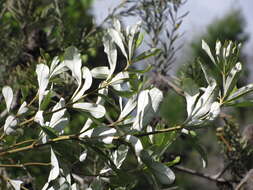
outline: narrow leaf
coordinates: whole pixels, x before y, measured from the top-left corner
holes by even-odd
[[[149,50],[142,53],[136,57],[134,58],[132,62],[135,63],[148,58],[152,56],[154,56],[160,53],[161,51],[162,50],[157,48],[153,48]]]
[[[79,109],[86,112],[89,112],[93,117],[98,118],[102,118],[105,114],[106,110],[105,110],[104,106],[98,104],[92,103],[75,103],[73,106],[73,108]]]
[[[214,64],[216,65],[215,59],[214,58],[208,45],[203,39],[202,41],[202,49],[205,50],[205,51]]]
[[[28,110],[27,103],[24,101],[20,107],[17,113],[17,115],[21,115],[27,112]]]
[[[51,149],[51,163],[52,167],[48,178],[48,183],[53,180],[54,180],[59,176],[60,172],[58,161],[54,152],[52,148]]]
[[[47,65],[42,64],[38,64],[36,68],[37,78],[39,86],[39,107],[40,107],[42,100],[44,96],[44,94],[49,82],[49,69]]]
[[[85,81],[81,89],[76,94],[73,99],[73,103],[74,102],[80,99],[89,88],[91,87],[92,83],[92,75],[90,71],[87,67],[83,67],[82,70],[83,77],[85,80]]]

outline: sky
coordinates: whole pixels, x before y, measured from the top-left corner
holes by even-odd
[[[186,4],[181,8],[182,14],[189,10],[189,14],[183,19],[183,23],[180,27],[181,32],[185,33],[182,40],[184,42],[184,46],[180,52],[180,56],[184,60],[187,56],[188,44],[197,36],[205,32],[208,25],[217,19],[221,18],[227,13],[232,10],[236,9],[240,9],[246,21],[246,26],[245,30],[249,35],[249,39],[245,45],[243,50],[248,56],[247,58],[250,65],[249,67],[251,74],[249,78],[249,82],[253,82],[253,0],[187,0]],[[113,8],[119,4],[123,0],[94,0],[93,12],[96,18],[96,23],[100,23],[110,12]],[[133,24],[134,20],[128,20],[129,24]],[[178,68],[173,68],[172,71],[173,72]]]
[[[250,41],[247,43],[245,48],[247,52],[251,52],[253,48],[253,0],[188,0],[181,10],[182,12],[189,11],[189,15],[185,18],[181,27],[181,31],[186,32],[188,36],[184,36],[185,40],[189,41],[194,38],[194,35],[199,34],[205,31],[207,25],[211,23],[214,20],[223,16],[228,12],[234,9],[241,9],[242,13],[245,18],[247,23],[246,30],[250,35]],[[93,10],[96,17],[96,22],[99,23],[106,17],[112,8],[119,4],[120,0],[95,0],[94,6]]]

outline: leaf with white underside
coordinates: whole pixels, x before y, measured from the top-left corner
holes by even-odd
[[[61,98],[58,103],[54,106],[52,110],[53,112],[57,110],[58,110],[57,112],[53,113],[52,117],[51,118],[49,126],[51,127],[55,125],[55,123],[57,123],[64,115],[66,111],[65,107],[64,109],[65,105],[65,100],[62,98]]]
[[[244,95],[252,91],[253,91],[253,83],[250,84],[240,88],[235,92],[230,95],[227,99],[226,102],[232,101],[239,98]]]
[[[149,106],[150,105],[149,103],[151,102],[149,94],[149,90],[145,90],[141,91],[138,97],[137,106],[137,116],[134,124],[133,125],[133,129],[139,130],[140,132],[143,127],[143,119],[145,111],[145,108]]]
[[[72,46],[72,47],[67,48],[64,55],[64,62],[65,66],[69,68],[71,70],[72,74],[72,75],[76,80],[78,84],[78,86],[80,86],[82,81],[82,77],[81,66],[82,66],[80,54],[79,55],[78,49]]]
[[[49,81],[49,69],[47,65],[43,64],[38,64],[36,68],[37,78],[39,86],[39,91],[38,89],[39,97],[39,109],[41,104],[41,103],[45,94],[45,91],[48,85]]]
[[[124,145],[120,145],[116,151],[114,151],[112,155],[112,159],[117,168],[120,168],[127,156],[128,150],[129,148],[128,147]]]
[[[73,98],[73,102],[74,102],[80,99],[89,88],[91,87],[92,83],[92,74],[88,68],[87,67],[83,67],[82,69],[83,79],[85,79],[83,86],[81,88],[76,94]]]
[[[117,61],[117,50],[115,45],[112,41],[111,37],[109,35],[105,35],[103,39],[104,45],[104,51],[107,55],[108,60],[110,68],[109,71],[110,69],[110,71],[107,78],[110,78],[114,72],[116,67]]]
[[[150,89],[152,90],[145,90],[140,93],[138,97],[137,106],[137,116],[135,121],[133,125],[133,129],[139,130],[139,131],[150,122],[157,112],[160,104],[163,98],[163,94],[162,93],[159,89],[155,88]]]
[[[135,42],[136,38],[137,38],[140,31],[140,28],[141,22],[138,22],[138,23],[134,25],[129,28],[127,28],[128,44],[128,53],[129,53],[128,55],[131,60],[132,55],[133,57]]]
[[[17,113],[17,115],[21,115],[27,112],[28,110],[27,104],[25,100],[20,107]]]
[[[137,104],[136,97],[137,96],[132,96],[128,101],[124,107],[124,108],[121,112],[119,117],[118,120],[121,120],[127,116],[135,109]]]
[[[12,88],[8,86],[4,86],[2,90],[2,93],[4,97],[6,103],[7,111],[10,112],[11,105],[13,100],[13,93]]]
[[[133,147],[135,151],[135,152],[139,159],[140,154],[143,149],[143,147],[141,141],[136,137],[131,135],[127,135],[125,139],[126,141],[126,142],[130,143]]]
[[[151,88],[153,89],[149,90],[149,94],[151,98],[151,103],[153,110],[153,111],[157,112],[160,104],[163,99],[163,95],[162,91],[157,88]]]
[[[105,110],[104,106],[98,104],[92,103],[75,103],[74,105],[73,103],[73,108],[74,108],[87,112],[89,112],[93,117],[98,118],[102,118],[105,114],[106,110]]]
[[[202,49],[205,50],[205,51],[215,65],[216,65],[215,59],[214,58],[208,45],[203,39],[202,41]]]
[[[44,126],[46,124],[44,122],[43,111],[39,110],[41,111],[39,111],[35,114],[34,121],[40,124],[40,126]]]
[[[114,136],[116,132],[116,129],[107,127],[97,127],[93,129],[92,132],[91,137],[101,137],[102,142],[106,144],[111,144],[113,140]]]
[[[12,185],[15,190],[21,190],[21,184],[24,183],[20,180],[9,180],[10,184]]]
[[[123,40],[124,42],[124,38],[123,36],[120,32],[115,30],[115,29],[110,28],[108,31],[108,33],[111,37],[113,40],[117,45],[118,46],[125,57],[127,60],[128,58],[124,45]]]
[[[60,170],[59,166],[58,161],[54,152],[52,148],[51,149],[51,163],[52,167],[48,178],[48,183],[51,181],[56,179],[59,175],[60,174]]]
[[[227,77],[225,81],[224,91],[223,93],[225,98],[228,94],[229,94],[232,89],[234,88],[236,75],[242,70],[242,66],[241,63],[238,62],[232,69]]]
[[[16,131],[16,127],[18,123],[18,121],[14,116],[10,115],[6,118],[6,120],[4,126],[4,131],[6,135],[9,135]]]
[[[210,109],[207,119],[211,121],[215,119],[219,114],[220,112],[220,106],[219,102],[213,102]]]
[[[85,160],[87,156],[87,150],[84,150],[79,157],[79,161],[81,162],[85,161]]]
[[[49,79],[50,78],[59,74],[65,71],[66,69],[64,62],[60,62],[58,58],[59,57],[54,57],[52,62],[50,66],[50,75]]]
[[[213,106],[213,116],[210,112],[211,107],[212,107],[215,89],[216,87],[216,83],[214,82],[211,84],[206,88],[202,88],[202,89],[204,92],[201,96],[200,93],[196,93],[195,95],[191,95],[185,92],[185,94],[187,105],[187,109],[188,117],[186,121],[188,125],[198,125],[206,121],[204,120],[206,119],[210,119],[210,121],[213,117],[218,115],[217,112],[219,110],[216,103]]]
[[[129,73],[127,72],[121,72],[119,73],[111,79],[110,83],[113,88],[114,89],[115,89],[119,96],[125,96],[122,94],[126,94],[131,93],[130,89],[130,85],[128,81],[127,81],[129,78]]]
[[[109,76],[110,72],[109,68],[105,66],[99,66],[101,67],[96,67],[91,70],[92,75],[94,78],[101,79],[105,79]]]
[[[163,164],[158,162],[153,162],[149,164],[149,168],[153,171],[152,172],[159,182],[164,185],[168,185],[172,184],[175,180],[175,175],[174,173],[170,168]]]

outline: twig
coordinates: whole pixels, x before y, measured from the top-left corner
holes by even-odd
[[[181,126],[174,126],[176,127],[172,127],[164,129],[153,131],[145,133],[140,133],[133,136],[140,137],[147,136],[157,134],[169,132],[175,131],[183,129],[183,127]]]
[[[0,167],[9,167],[22,168],[26,166],[49,166],[52,164],[50,163],[44,163],[30,162],[31,163],[17,164],[0,164]]]
[[[201,173],[192,169],[186,168],[182,166],[173,166],[173,168],[179,171],[190,174],[196,176],[206,179],[210,181],[222,183],[227,182],[226,180],[222,178],[218,178],[215,176],[203,173]]]
[[[247,183],[248,180],[252,180],[253,176],[253,169],[249,170],[245,176],[236,187],[235,190],[240,190],[245,183]]]

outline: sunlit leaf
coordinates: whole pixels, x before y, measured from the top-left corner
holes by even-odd
[[[6,135],[9,135],[15,132],[16,131],[16,127],[18,123],[18,121],[14,116],[10,115],[6,118],[6,120],[4,126],[4,131]]]
[[[75,103],[74,105],[73,103],[73,108],[79,109],[83,111],[88,112],[94,117],[97,118],[102,118],[105,114],[106,110],[105,110],[104,106],[98,104],[92,103]]]
[[[73,99],[73,103],[74,102],[80,99],[89,88],[91,87],[92,83],[92,75],[90,71],[87,67],[83,67],[82,70],[83,77],[85,80],[85,81],[82,87],[81,88],[76,94]]]
[[[110,28],[108,31],[108,33],[111,37],[113,40],[117,45],[118,46],[125,57],[127,60],[128,58],[125,48],[124,43],[123,44],[124,39],[123,35],[118,31],[114,30],[116,29]]]
[[[58,161],[54,152],[52,148],[51,149],[51,163],[52,167],[48,178],[48,182],[49,182],[56,179],[59,175],[60,174],[60,170],[59,166]]]
[[[12,87],[6,86],[4,86],[2,90],[2,93],[6,103],[7,111],[10,112],[11,105],[13,100],[13,92],[11,88]]]
[[[114,72],[116,67],[117,61],[117,50],[115,44],[113,44],[111,37],[109,35],[105,35],[103,39],[104,45],[104,51],[107,55],[107,56],[109,63],[110,68],[110,72],[108,76],[108,79]]]
[[[106,79],[110,73],[110,72],[109,68],[105,66],[100,66],[102,67],[96,67],[91,70],[92,75],[94,78],[101,79]]]
[[[120,120],[124,118],[134,110],[137,104],[136,97],[137,96],[132,96],[128,101],[124,107],[124,108],[121,112],[118,120]]]
[[[64,58],[64,62],[65,66],[69,68],[71,70],[72,74],[72,75],[76,80],[78,84],[79,88],[80,86],[82,81],[82,77],[81,66],[82,66],[80,54],[79,55],[78,49],[74,48],[76,47],[71,46],[65,50]]]
[[[39,107],[40,107],[42,100],[45,94],[44,94],[49,82],[49,69],[47,65],[42,64],[38,64],[36,68],[37,78],[39,86]]]
[[[225,81],[224,91],[223,95],[224,93],[224,97],[226,97],[234,87],[235,83],[236,83],[235,79],[237,74],[241,71],[242,67],[241,63],[237,63],[232,69],[227,77]]]
[[[215,59],[214,58],[208,45],[203,39],[202,41],[202,49],[205,50],[205,51],[214,64],[216,65]]]
[[[127,30],[128,44],[128,56],[130,60],[133,55],[135,46],[136,37],[137,39],[138,37],[138,35],[140,31],[140,28],[141,22],[138,22],[138,23],[128,28],[127,28],[126,32]]]
[[[91,138],[92,137],[101,137],[102,142],[104,142],[106,144],[111,144],[113,140],[114,136],[116,132],[116,129],[107,127],[96,127],[92,132]]]
[[[253,84],[248,84],[250,85],[247,85],[243,87],[240,88],[229,96],[226,101],[228,102],[239,98],[240,97],[252,91],[253,91]]]
[[[24,183],[20,180],[9,180],[10,184],[12,185],[15,190],[21,190],[21,184]]]
[[[137,156],[139,157],[141,152],[143,149],[143,147],[141,141],[136,137],[131,135],[127,135],[125,139],[126,139],[126,142],[130,143],[133,147]],[[140,160],[138,157],[139,161],[140,161]]]
[[[79,161],[82,162],[86,159],[87,155],[87,150],[84,150],[79,157]]]
[[[43,111],[39,110],[41,111],[39,111],[35,114],[34,121],[40,124],[40,126],[44,126],[45,125],[44,122]]]
[[[28,110],[27,103],[24,101],[20,107],[17,113],[19,115],[21,115],[27,112]]]
[[[54,57],[54,58],[50,66],[50,78],[59,74],[65,71],[66,70],[64,62],[60,62],[58,58],[59,57]]]

